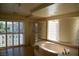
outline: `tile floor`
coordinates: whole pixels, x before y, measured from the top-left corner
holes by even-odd
[[[31,47],[26,47],[28,48],[24,47],[16,47],[14,48],[10,48],[2,50],[0,50],[0,56],[33,56],[34,55],[33,50],[33,48]]]

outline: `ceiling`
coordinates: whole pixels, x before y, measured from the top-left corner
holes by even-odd
[[[74,14],[75,13],[79,13],[79,4],[77,3],[55,3],[49,6],[36,11],[33,13],[32,14],[33,16],[42,17],[50,17],[55,16],[68,14],[73,13]]]
[[[65,4],[65,3],[0,3],[0,13],[6,13],[6,14],[18,14],[18,15],[31,16],[32,19],[32,16],[34,17],[40,18],[40,17],[43,18],[43,17],[51,17],[51,16],[56,16],[56,15],[63,15],[63,14],[68,14],[68,13],[79,12],[79,4],[75,4],[75,3],[67,3]],[[31,16],[31,15],[33,15]]]
[[[12,14],[16,13],[15,14],[23,15],[27,15],[26,16],[31,14],[31,10],[40,5],[42,4],[40,3],[1,3],[0,6],[0,13],[5,13]]]

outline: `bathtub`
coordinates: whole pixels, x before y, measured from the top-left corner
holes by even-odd
[[[36,49],[34,49],[35,54],[38,55],[49,56],[53,56],[62,55],[62,51],[63,52],[65,47],[61,46],[61,45],[50,42],[46,41],[39,41],[41,42],[37,42],[35,45]]]

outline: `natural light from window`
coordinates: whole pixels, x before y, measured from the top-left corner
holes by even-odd
[[[48,40],[57,41],[59,40],[59,20],[49,20],[48,23],[48,35],[47,36]]]

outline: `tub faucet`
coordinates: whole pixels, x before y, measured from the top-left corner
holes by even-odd
[[[66,56],[69,55],[70,51],[69,53],[69,49],[64,48],[64,52],[61,53]]]

